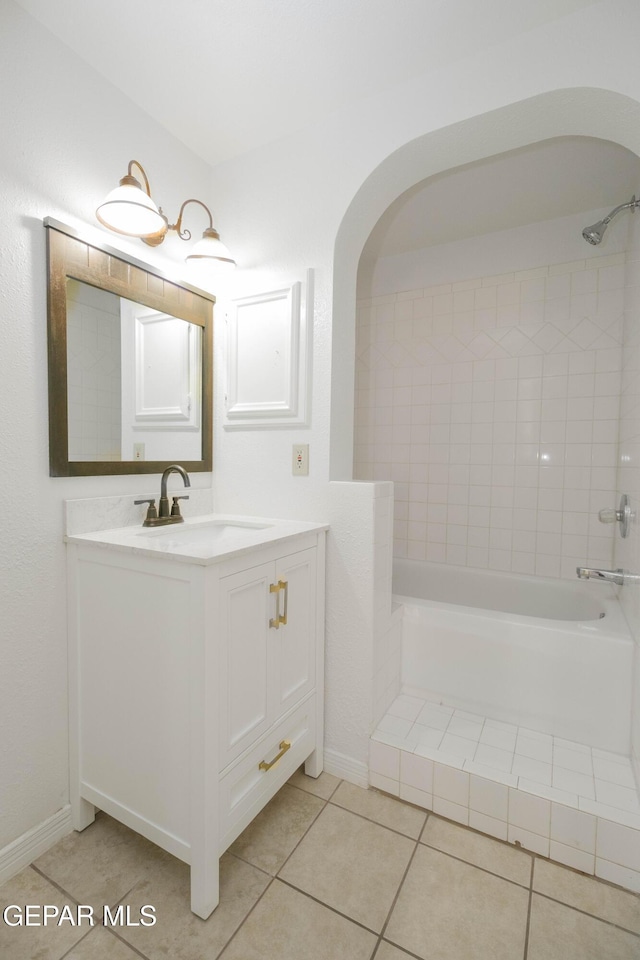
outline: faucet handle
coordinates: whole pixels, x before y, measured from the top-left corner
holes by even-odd
[[[190,496],[186,495],[182,495],[180,496],[173,496],[171,501],[173,501],[170,515],[173,517],[181,517],[180,507],[178,501],[181,500],[188,500]]]
[[[145,522],[151,520],[157,519],[158,515],[156,506],[155,499],[151,498],[152,499],[147,499],[135,500],[134,503],[136,505],[145,504],[149,504],[146,515]]]

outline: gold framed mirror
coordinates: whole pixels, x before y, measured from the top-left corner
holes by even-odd
[[[212,470],[213,320],[214,296],[191,286],[171,281],[158,270],[106,245],[81,237],[77,230],[46,217],[48,280],[49,451],[51,476],[78,476],[159,473],[170,463],[179,462],[190,472]]]

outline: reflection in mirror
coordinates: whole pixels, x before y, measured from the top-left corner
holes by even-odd
[[[74,230],[47,217],[48,259],[48,316],[50,475],[69,476],[162,472],[169,462],[180,462],[188,471],[206,471],[212,468],[212,315],[214,296],[185,284],[177,284],[152,268],[105,245],[83,239]]]
[[[202,456],[201,411],[201,327],[88,284],[66,277],[67,320],[68,461],[199,460]]]

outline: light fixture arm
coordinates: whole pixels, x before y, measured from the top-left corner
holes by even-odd
[[[137,167],[142,175],[144,182],[146,194],[151,197],[150,185],[145,170],[139,162],[135,160],[129,161],[127,175],[120,181],[123,186],[125,182],[140,186],[139,183],[132,173],[132,168],[134,164]]]
[[[186,240],[191,239],[191,232],[187,229],[182,230],[182,220],[185,207],[190,203],[195,203],[204,208],[209,217],[209,226],[206,230],[210,231],[214,230],[213,225],[213,221],[211,212],[207,206],[201,201],[195,198],[191,198],[184,201],[180,209],[176,223],[168,228],[176,231],[181,239]]]

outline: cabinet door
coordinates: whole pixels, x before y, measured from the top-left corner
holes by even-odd
[[[313,690],[315,683],[316,603],[316,548],[310,548],[275,561],[275,582],[286,584],[287,622],[276,629],[270,628],[270,653],[274,659],[274,686],[272,691],[274,719],[283,714]],[[277,596],[280,615],[284,612],[285,591],[284,587]]]
[[[220,700],[220,764],[222,769],[267,730],[272,721],[272,706],[267,692],[273,688],[272,672],[273,663],[269,648],[273,631],[268,628],[274,602],[270,587],[273,581],[274,567],[272,561],[220,579],[220,665],[221,677]]]

